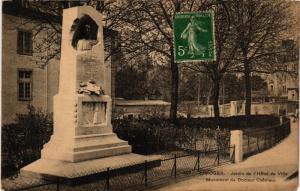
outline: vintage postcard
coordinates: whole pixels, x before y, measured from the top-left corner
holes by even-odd
[[[274,0],[221,1],[217,0],[68,0],[53,1],[33,0],[11,0],[1,2],[2,10],[1,109],[1,189],[5,190],[108,191],[138,190],[157,191],[292,191],[298,188],[299,84],[300,1]]]

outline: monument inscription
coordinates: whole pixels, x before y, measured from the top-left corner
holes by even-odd
[[[104,77],[105,77],[102,71],[104,71],[104,70],[103,66],[102,66],[97,63],[100,61],[95,58],[91,57],[88,55],[79,54],[77,58],[77,64],[80,72],[78,72],[77,77],[77,84],[78,86],[80,82],[86,82],[89,80],[94,79],[98,86],[104,87],[104,83],[103,82],[105,81]]]

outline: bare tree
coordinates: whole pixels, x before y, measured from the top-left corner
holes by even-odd
[[[232,16],[232,26],[236,37],[235,40],[239,47],[239,51],[240,55],[237,61],[238,62],[242,63],[241,68],[242,66],[245,79],[245,96],[246,100],[245,115],[251,115],[251,74],[253,71],[260,72],[274,72],[281,69],[272,58],[277,56],[283,51],[277,47],[280,44],[284,34],[291,26],[290,17],[289,2],[281,0],[267,0],[263,1],[249,0],[240,0],[238,1],[232,1],[228,2]]]
[[[174,61],[173,48],[173,34],[172,36],[173,28],[172,21],[175,13],[185,11],[194,11],[207,10],[211,5],[213,1],[200,1],[192,0],[188,1],[172,0],[151,1],[141,0],[133,0],[118,4],[111,4],[107,18],[110,23],[108,26],[120,32],[121,38],[121,45],[122,51],[124,51],[128,58],[133,58],[137,55],[145,53],[146,48],[151,57],[160,62],[160,64],[169,64],[171,72],[171,103],[170,118],[172,122],[176,122],[177,113],[178,91],[179,72],[177,63]]]
[[[200,73],[204,73],[208,75],[213,85],[212,89],[212,100],[214,108],[214,116],[218,118],[220,113],[219,108],[219,101],[220,87],[220,83],[225,73],[229,71],[234,69],[236,62],[233,61],[236,55],[236,52],[238,47],[234,40],[234,34],[231,25],[232,16],[230,12],[229,13],[230,9],[227,3],[222,1],[215,1],[207,8],[214,10],[215,14],[215,25],[216,57],[216,61],[213,62],[199,63],[198,64],[192,63],[185,64],[184,67],[188,68],[195,72]]]

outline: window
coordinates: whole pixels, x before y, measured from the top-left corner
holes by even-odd
[[[27,31],[18,31],[17,44],[17,50],[18,54],[32,55],[32,33]]]
[[[270,91],[273,92],[273,88],[274,89],[272,84],[270,87]]]
[[[286,49],[292,49],[293,48],[295,43],[294,40],[290,39],[286,39],[288,40],[283,40],[282,43],[282,47]]]
[[[283,93],[286,93],[287,91],[286,86],[281,87],[283,88]]]
[[[21,100],[31,100],[32,98],[32,70],[26,70],[22,69],[18,71],[18,99]]]

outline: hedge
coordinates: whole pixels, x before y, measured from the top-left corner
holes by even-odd
[[[185,143],[192,144],[195,138],[202,139],[207,138],[212,139],[216,139],[216,143],[220,145],[225,145],[228,141],[228,130],[248,128],[258,128],[274,125],[279,123],[279,119],[274,116],[269,116],[263,115],[261,116],[252,116],[246,120],[245,116],[240,116],[216,119],[214,118],[180,118],[177,125],[172,124],[166,119],[161,118],[143,119],[117,119],[112,121],[114,131],[121,139],[126,140],[133,146],[133,151],[142,154],[148,154],[175,149],[179,145]],[[53,130],[53,123],[52,114],[47,113],[29,106],[28,109],[28,114],[18,114],[15,123],[4,125],[2,127],[2,157],[2,172],[2,176],[8,176],[24,166],[40,158],[40,152],[44,144],[48,142]]]
[[[48,113],[38,110],[31,106],[28,106],[28,114],[17,114],[16,122],[11,124],[5,125],[2,126],[2,156],[6,156],[2,160],[2,176],[7,176],[26,165],[40,158],[40,151],[45,143],[47,142],[52,134],[53,126],[53,122],[52,115]]]

